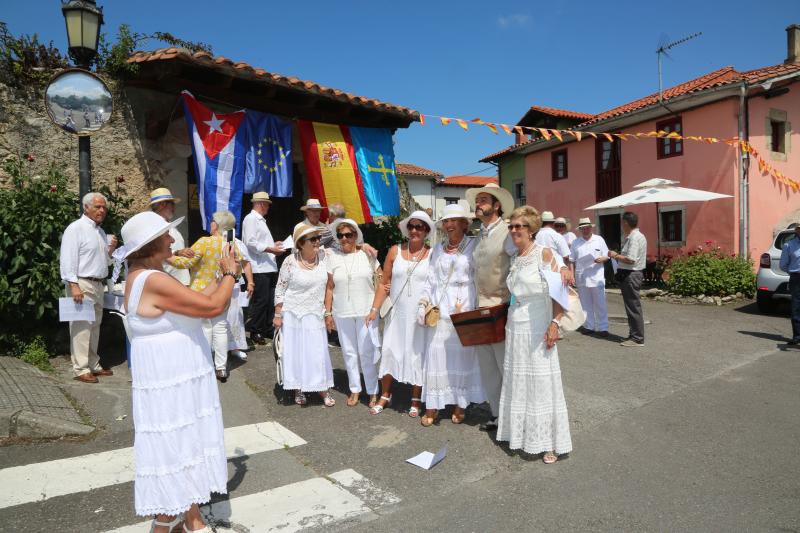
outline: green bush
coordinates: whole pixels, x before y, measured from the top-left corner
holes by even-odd
[[[19,354],[18,357],[22,360],[44,371],[51,371],[53,368],[49,361],[49,353],[47,345],[43,337],[41,336],[35,336],[31,341],[26,344]]]
[[[78,217],[80,211],[78,195],[68,188],[68,180],[60,166],[51,165],[45,176],[29,176],[29,162],[34,160],[32,154],[23,158],[11,158],[3,165],[10,178],[9,186],[0,189],[0,299],[0,354],[10,350],[20,352],[19,345],[28,344],[35,336],[42,336],[47,342],[51,341],[59,325],[57,299],[64,295],[64,286],[60,278],[59,260],[61,236],[67,225]],[[120,188],[114,193],[105,187],[99,189],[109,197],[109,214],[104,225],[107,231],[118,235],[123,219],[121,213],[131,204]]]
[[[687,296],[695,295],[718,296],[726,296],[735,294],[739,292],[750,298],[755,292],[755,277],[752,260],[734,254],[728,255],[724,254],[719,247],[707,249],[699,246],[696,251],[686,256],[673,259],[668,269],[667,289],[674,293]]]

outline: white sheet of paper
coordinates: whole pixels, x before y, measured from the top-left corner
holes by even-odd
[[[290,234],[287,238],[282,241],[282,248],[287,250],[293,248],[294,246],[293,236],[291,235]]]
[[[425,451],[405,461],[409,463],[424,469],[428,470],[443,460],[446,455],[446,445],[434,454],[431,452]]]
[[[614,274],[616,274],[616,273],[618,269],[618,263],[616,259],[611,258],[610,260]]]
[[[580,269],[586,269],[592,267],[595,263],[596,256],[592,253],[588,253],[588,254],[578,257],[576,264]]]
[[[59,299],[59,318],[61,322],[80,321],[84,321],[95,322],[95,315],[94,304],[92,300],[85,297],[82,303],[78,304],[74,302],[73,298],[69,297],[63,297]]]
[[[548,284],[548,288],[550,297],[561,305],[565,309],[569,309],[569,300],[567,287],[564,286],[560,272],[553,272],[550,270],[544,269],[542,272]]]
[[[246,291],[244,291],[239,293],[238,298],[238,302],[240,306],[240,307],[244,308],[249,306],[249,297]]]

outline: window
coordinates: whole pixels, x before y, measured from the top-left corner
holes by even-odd
[[[457,197],[445,197],[444,199],[446,205],[457,204],[459,203],[459,198]]]
[[[681,139],[669,138],[656,138],[657,146],[657,158],[660,159],[683,155],[683,143]],[[682,122],[680,117],[676,117],[656,124],[657,131],[663,131],[667,133],[676,133],[682,135]]]
[[[596,201],[600,202],[621,194],[621,142],[614,142],[603,139],[596,139]]]
[[[659,208],[660,224],[660,240],[662,245],[666,244],[676,246],[681,246],[685,244],[685,208],[681,206],[671,206]]]
[[[773,152],[784,154],[786,153],[786,146],[785,142],[786,134],[786,122],[778,120],[770,119],[770,128],[769,132],[770,136],[770,150]]]
[[[551,155],[552,161],[552,181],[568,178],[567,154],[567,150],[553,151]]]
[[[512,194],[514,198],[515,207],[519,207],[526,204],[526,199],[525,186],[524,181],[515,181],[512,186]]]

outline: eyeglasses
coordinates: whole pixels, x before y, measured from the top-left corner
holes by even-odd
[[[521,229],[526,227],[530,227],[529,224],[508,224],[508,228],[510,231],[515,230],[521,230]]]
[[[337,231],[336,236],[339,239],[348,238],[346,239],[353,238],[356,234],[352,232],[344,233],[338,233]]]
[[[407,227],[408,231],[416,230],[417,231],[425,231],[429,229],[427,225],[421,224],[408,224]]]

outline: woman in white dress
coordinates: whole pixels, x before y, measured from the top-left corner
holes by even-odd
[[[247,353],[245,352],[248,348],[243,311],[240,301],[241,287],[238,285],[234,287],[230,305],[227,312],[228,344],[229,355],[233,355],[243,361],[247,361]],[[234,238],[234,243],[238,251],[241,255],[243,268],[242,267],[243,275],[247,282],[246,288],[246,292],[248,300],[251,298],[255,287],[250,257],[248,253],[247,248],[241,240]]]
[[[211,492],[227,493],[227,468],[221,409],[210,347],[203,332],[202,319],[220,315],[228,304],[233,288],[239,277],[239,267],[228,246],[223,251],[223,256],[218,262],[222,277],[213,281],[205,292],[192,291],[162,270],[165,259],[171,256],[169,229],[182,221],[183,217],[169,224],[153,211],[134,215],[121,229],[125,245],[123,254],[128,264],[125,300],[132,364],[132,408],[135,433],[134,452],[136,474],[134,485],[136,515],[156,515],[152,531],[166,533],[183,520],[185,530],[209,532],[197,506],[210,500]]]
[[[302,406],[307,404],[306,392],[318,392],[327,407],[335,406],[335,401],[328,390],[334,385],[326,331],[331,331],[333,323],[330,313],[325,312],[324,303],[326,287],[329,279],[324,252],[320,249],[321,229],[301,223],[295,229],[293,235],[296,250],[282,264],[277,283],[275,297],[274,327],[281,330],[283,345],[283,389],[295,391],[295,403]]]
[[[421,419],[421,424],[426,427],[435,423],[439,410],[454,404],[451,420],[455,425],[464,422],[466,408],[471,402],[481,403],[485,400],[475,348],[462,346],[449,314],[469,311],[476,308],[477,298],[472,254],[476,243],[475,239],[466,235],[471,215],[460,204],[450,204],[445,207],[441,222],[445,235],[441,242],[432,250],[426,285],[419,303],[417,317],[419,325],[426,325],[426,307],[431,305],[439,308],[440,317],[429,336],[424,357],[423,398],[426,405],[425,415]]]
[[[348,377],[350,393],[346,403],[351,407],[357,405],[361,391],[361,372],[363,372],[366,391],[370,396],[369,407],[373,407],[377,402],[378,382],[378,367],[380,359],[380,343],[377,323],[370,323],[365,320],[370,311],[375,292],[375,278],[379,271],[378,261],[357,247],[357,242],[364,241],[361,232],[355,220],[340,218],[331,225],[331,230],[339,244],[338,248],[326,250],[326,261],[329,279],[325,295],[325,310],[333,315]]]
[[[512,298],[507,321],[504,368],[496,440],[509,442],[510,449],[520,449],[529,454],[544,453],[543,461],[548,464],[556,462],[559,454],[569,453],[572,448],[567,409],[563,391],[557,347],[559,321],[563,315],[561,306],[550,297],[547,284],[540,270],[549,269],[557,273],[558,265],[551,250],[535,243],[534,236],[541,226],[541,217],[533,207],[523,206],[512,211],[509,227],[511,237],[519,252],[513,258],[507,282]]]
[[[423,377],[423,357],[426,341],[426,330],[416,322],[416,310],[427,279],[430,249],[424,243],[435,224],[424,211],[415,211],[397,225],[408,243],[394,246],[389,250],[384,264],[382,285],[390,287],[389,297],[392,309],[384,319],[382,353],[379,374],[381,381],[381,395],[379,401],[369,410],[373,414],[380,414],[391,401],[391,388],[394,380],[412,385],[411,406],[408,413],[410,417],[416,417],[420,414]],[[378,312],[387,297],[386,290],[376,291],[371,311],[367,318],[368,322],[376,321]]]

